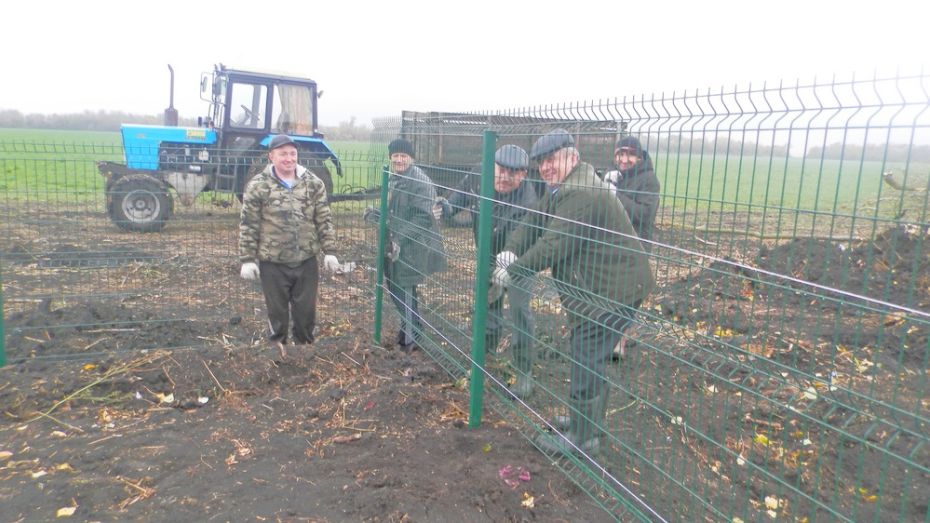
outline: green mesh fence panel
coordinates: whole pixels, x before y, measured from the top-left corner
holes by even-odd
[[[455,377],[482,378],[490,402],[617,520],[722,521],[930,521],[930,460],[927,391],[930,355],[930,224],[928,220],[930,153],[927,76],[917,76],[687,92],[677,95],[478,113],[408,113],[378,122],[384,142],[400,135],[410,141],[437,194],[446,269],[426,274],[418,287],[423,349]],[[524,208],[504,191],[481,193],[481,155],[492,130],[494,148],[511,144],[533,153],[557,127],[572,138],[573,151],[541,154],[529,162],[525,180],[539,201]],[[474,300],[475,278],[482,263],[492,274],[500,265],[475,249],[482,237],[510,228],[517,231],[491,251],[513,250],[505,294],[489,282],[488,300]],[[644,259],[656,286],[642,297],[635,260]],[[471,339],[479,310],[487,319],[482,340]],[[646,183],[648,159],[658,185]],[[640,158],[639,169],[626,163],[631,155]],[[616,218],[619,200],[627,221]],[[480,208],[494,215],[483,223]]]
[[[0,142],[0,265],[2,279],[6,359],[13,363],[35,358],[50,360],[95,358],[108,354],[160,348],[195,348],[210,344],[245,346],[261,343],[266,334],[264,304],[259,285],[241,280],[238,273],[239,192],[248,176],[265,165],[263,158],[238,151],[211,149],[207,159],[194,150],[154,151],[122,149],[117,132],[112,143],[10,141]],[[343,262],[355,262],[356,270],[328,279],[321,287],[322,299],[369,299],[372,235],[362,226],[361,211],[371,197],[376,199],[383,151],[373,160],[368,145],[348,143],[337,149],[343,164],[343,177],[332,175],[332,204]],[[186,203],[182,193],[164,183],[174,171],[126,170],[126,159],[154,155],[194,183],[198,178],[207,185],[193,185]],[[346,330],[326,323],[319,326],[334,331]],[[171,181],[180,187],[183,176]]]

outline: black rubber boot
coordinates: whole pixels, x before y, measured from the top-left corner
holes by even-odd
[[[565,454],[583,452],[590,455],[599,454],[601,429],[606,413],[606,409],[609,390],[605,387],[599,395],[587,400],[572,400],[572,409],[568,416],[556,416],[552,421],[552,425],[559,431],[551,434],[542,434],[536,438],[536,445],[546,454]]]
[[[525,400],[531,396],[534,388],[534,384],[532,378],[526,374],[518,373],[517,372],[515,384],[508,386],[508,392],[522,400]]]

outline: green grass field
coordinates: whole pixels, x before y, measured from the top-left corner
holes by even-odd
[[[896,191],[882,181],[882,170],[894,169],[899,180],[904,180],[904,166],[866,162],[737,156],[699,157],[679,156],[659,153],[654,155],[659,179],[662,185],[663,207],[688,212],[713,211],[743,213],[769,213],[797,209],[824,213],[889,218],[899,214],[903,206],[910,209],[910,216],[926,216],[926,193]],[[123,157],[119,133],[16,129],[0,129],[0,188],[4,199],[83,198],[97,198],[103,189],[103,179],[97,172],[95,161],[106,160],[121,162]],[[384,145],[336,141],[328,144],[343,161],[344,177],[334,179],[335,192],[346,192],[379,185],[381,167],[388,161]],[[911,164],[906,184],[911,187],[926,187],[930,166]]]
[[[0,192],[4,193],[3,199],[77,199],[96,198],[103,190],[103,179],[97,171],[96,161],[124,162],[121,140],[119,132],[100,132],[30,129],[0,129]],[[387,157],[386,148],[378,146],[375,151],[367,142],[327,142],[342,161],[344,177],[334,177],[334,185],[337,192],[368,187],[380,183],[380,170]],[[216,195],[206,194],[202,197],[211,199]]]

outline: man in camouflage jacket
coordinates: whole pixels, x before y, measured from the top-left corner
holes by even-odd
[[[324,184],[313,173],[297,163],[297,148],[293,140],[285,135],[277,135],[270,141],[268,155],[270,164],[247,185],[243,195],[239,236],[239,253],[242,264],[240,275],[247,280],[260,279],[269,318],[269,340],[283,344],[287,343],[289,315],[294,319],[294,341],[299,344],[313,343],[319,275],[317,256],[323,253],[332,253],[335,248],[335,230]],[[333,254],[326,254],[323,259],[324,269],[334,271],[340,264]]]

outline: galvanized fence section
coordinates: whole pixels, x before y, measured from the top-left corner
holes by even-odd
[[[232,187],[201,192],[185,206],[174,190],[169,191],[149,177],[133,175],[132,184],[108,184],[100,172],[126,162],[126,157],[143,151],[125,151],[119,144],[0,142],[0,257],[5,355],[8,363],[104,358],[114,354],[159,348],[194,349],[208,345],[239,347],[261,344],[265,335],[265,307],[259,286],[239,278],[238,243],[239,203]],[[377,185],[384,152],[376,147],[377,158],[371,158],[368,144],[345,144],[350,148],[340,152],[345,176],[333,178],[338,201],[333,202],[341,261],[357,263],[353,272],[324,276],[321,301],[369,298],[372,239],[361,225],[361,210],[369,196],[364,189]],[[244,173],[262,165],[263,159],[243,158],[239,151],[215,151],[229,167],[238,166]],[[339,332],[331,323],[339,319],[321,317],[321,330]],[[138,224],[157,225],[158,232],[130,231]]]
[[[492,401],[539,448],[551,447],[559,432],[590,431],[553,454],[553,460],[613,516],[620,520],[717,521],[930,521],[930,405],[927,398],[930,369],[930,103],[928,75],[692,91],[692,92],[485,113],[405,113],[400,120],[381,120],[378,132],[387,139],[402,135],[414,144],[419,166],[432,177],[437,192],[450,200],[442,227],[447,270],[426,276],[419,290],[423,348],[455,376],[470,378],[480,406],[479,375],[487,385]],[[614,143],[625,136],[636,136],[651,157],[662,190],[654,233],[643,255],[624,241],[630,235],[607,227],[608,205],[596,195],[610,190],[598,180],[576,189],[601,206],[571,218],[545,207],[532,210],[521,224],[556,246],[533,279],[513,280],[511,289],[528,289],[536,328],[513,324],[505,311],[503,340],[485,356],[485,304],[476,275],[489,254],[475,249],[488,228],[506,223],[498,214],[473,231],[480,210],[506,204],[500,194],[481,191],[482,153],[488,154],[485,131],[494,131],[491,148],[510,143],[529,149],[541,135],[559,126],[572,134],[580,156],[604,179],[615,168]],[[599,262],[646,255],[656,284],[626,329],[610,319],[634,310],[622,297],[633,281]],[[533,339],[532,393],[514,395],[520,373],[511,347],[521,334]],[[586,378],[610,399],[602,413],[569,394]],[[625,354],[604,365],[601,344],[623,332],[627,338]],[[597,295],[599,271],[613,275],[619,294]],[[595,325],[607,334],[586,341],[579,324]],[[528,176],[546,198],[535,162]],[[527,251],[518,251],[517,269]]]

